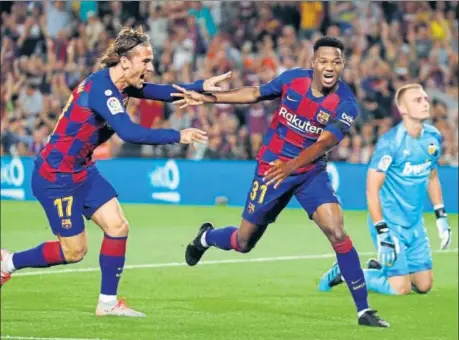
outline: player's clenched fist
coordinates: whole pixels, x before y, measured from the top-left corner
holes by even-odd
[[[395,262],[397,258],[397,246],[390,232],[389,228],[386,223],[387,222],[382,221],[374,225],[377,231],[378,251],[378,259],[379,263],[383,266],[391,267]]]
[[[193,128],[188,128],[180,131],[180,143],[186,144],[197,143],[205,144],[208,140],[207,132],[204,131],[199,129]]]

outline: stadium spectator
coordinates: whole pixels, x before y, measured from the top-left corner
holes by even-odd
[[[70,90],[98,66],[96,57],[112,40],[122,26],[142,24],[148,31],[155,49],[155,80],[166,83],[185,82],[232,70],[231,87],[261,84],[292,67],[309,67],[313,41],[325,34],[337,36],[345,42],[347,67],[343,77],[359,99],[361,112],[356,129],[330,155],[331,160],[358,163],[367,163],[378,136],[401,120],[392,100],[395,88],[407,83],[421,82],[432,100],[432,123],[444,134],[442,164],[457,165],[458,161],[458,14],[457,2],[364,2],[358,1],[336,2],[305,1],[301,2],[288,1],[281,3],[242,1],[230,4],[210,1],[100,2],[70,2],[46,0],[42,2],[6,2],[2,14],[1,86],[2,154],[32,155],[39,149],[43,133],[51,131],[60,111],[67,101]],[[185,126],[203,127],[210,132],[208,150],[189,151],[167,146],[143,148],[123,143],[115,136],[95,154],[96,158],[132,156],[155,157],[181,157],[223,159],[253,159],[277,102],[249,105],[224,105],[193,107],[183,112],[173,105],[133,100],[129,108],[133,118],[148,127]]]

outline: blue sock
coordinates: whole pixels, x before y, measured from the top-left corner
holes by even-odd
[[[351,293],[358,312],[362,311],[369,308],[368,301],[368,293],[364,276],[360,263],[357,251],[355,249],[350,238],[346,237],[344,241],[333,245],[335,250],[340,271]]]
[[[67,263],[65,260],[61,245],[58,241],[50,241],[41,244],[34,248],[29,249],[24,251],[18,252],[13,253],[12,261],[16,269],[31,268],[48,267]]]
[[[215,229],[207,231],[205,237],[206,242],[209,246],[213,246],[219,248],[223,250],[238,250],[237,239],[237,230],[239,229],[233,226],[229,226],[223,228]]]
[[[101,270],[101,289],[100,293],[106,295],[117,295],[118,286],[125,263],[125,258],[127,237],[112,237],[104,233],[104,237],[100,251],[99,262]]]
[[[367,284],[368,290],[376,292],[381,294],[392,295],[396,295],[383,271],[379,269],[364,269],[365,280]]]

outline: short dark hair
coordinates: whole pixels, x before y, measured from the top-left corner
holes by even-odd
[[[323,36],[315,42],[313,47],[314,53],[321,47],[332,47],[337,48],[341,50],[341,52],[344,52],[344,44],[338,39],[334,37],[328,36]]]

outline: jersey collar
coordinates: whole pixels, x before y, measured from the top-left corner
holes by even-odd
[[[399,136],[397,137],[401,137],[402,135],[406,135],[411,136],[408,133],[403,121],[399,123],[398,134]],[[425,127],[423,122],[422,126],[423,126],[420,134],[418,138],[422,138],[423,137],[425,132]]]

